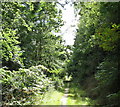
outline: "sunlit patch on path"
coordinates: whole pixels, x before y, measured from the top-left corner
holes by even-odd
[[[67,104],[67,100],[69,89],[70,88],[65,88],[65,93],[61,100],[61,105],[66,105]]]
[[[42,101],[39,95],[35,97],[35,103],[33,104],[38,105],[60,105],[60,107],[67,107],[69,105],[90,105],[92,101],[92,99],[91,101],[88,97],[84,96],[84,95],[83,91],[79,89],[77,91],[76,85],[74,88],[73,86],[68,88],[63,88],[63,91],[62,92],[54,89],[50,89],[49,91],[45,93],[42,99]]]

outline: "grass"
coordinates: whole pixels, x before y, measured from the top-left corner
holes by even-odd
[[[69,91],[70,95],[69,93],[68,96],[67,105],[95,105],[95,101],[90,99],[90,98],[87,97],[85,91],[81,89],[80,90],[80,86],[74,83],[70,84],[70,89],[69,87],[70,91],[69,89],[70,93]]]
[[[61,105],[61,99],[64,94],[64,93],[58,91],[52,88],[50,89],[49,90],[49,91],[45,93],[41,101],[41,97],[39,96],[40,95],[36,96],[35,101],[35,105]]]
[[[67,103],[67,105],[91,105],[91,100],[90,99],[86,97],[82,98],[81,96],[77,97],[79,96],[75,97],[75,96],[70,97],[72,96],[68,96]]]
[[[87,97],[85,93],[85,92],[75,85],[72,84],[69,89],[67,100],[66,106],[67,105],[95,105],[94,101]],[[35,105],[61,105],[61,99],[62,99],[64,95],[64,91],[62,92],[56,90],[52,88],[50,89],[49,90],[49,91],[45,93],[43,97],[42,97],[38,94],[35,98]]]
[[[65,93],[62,93],[56,90],[52,91],[51,93],[51,91],[47,92],[44,97],[43,100],[44,101],[40,104],[45,105],[61,105],[61,99],[64,94]]]

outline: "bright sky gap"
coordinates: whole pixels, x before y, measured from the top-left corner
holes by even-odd
[[[65,45],[73,45],[74,43],[75,34],[77,26],[77,22],[79,17],[75,17],[74,8],[74,6],[72,2],[70,2],[67,4],[64,3],[66,2],[64,1],[60,1],[61,4],[65,4],[64,6],[64,8],[59,5],[58,4],[58,9],[59,7],[62,11],[62,19],[65,23],[64,24],[61,28],[61,35],[63,35],[63,40],[65,40]]]

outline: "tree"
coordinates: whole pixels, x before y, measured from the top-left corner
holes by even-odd
[[[56,8],[56,3],[54,2],[50,2],[50,3],[40,1],[42,2],[12,2],[8,2],[2,3],[2,23],[3,31],[2,29],[3,37],[5,39],[3,42],[3,66],[9,66],[10,69],[14,69],[18,67],[12,63],[15,63],[17,64],[23,60],[25,67],[29,67],[33,65],[37,65],[42,64],[50,68],[53,68],[54,64],[52,63],[56,63],[55,60],[63,60],[58,53],[64,51],[64,45],[61,43],[63,42],[61,36],[57,36],[52,32],[58,32],[61,25],[62,26],[63,24],[61,18],[61,11]],[[10,64],[14,65],[14,67],[10,67]],[[17,63],[14,61],[16,60],[18,61]]]
[[[118,56],[120,52],[119,53],[120,47],[120,31],[119,25],[120,27],[119,11],[120,3],[110,2],[97,2],[85,3],[81,2],[83,3],[76,3],[75,6],[76,10],[79,10],[80,18],[76,36],[74,45],[73,54],[70,62],[68,65],[68,70],[69,74],[72,74],[76,82],[77,81],[83,85],[83,86],[86,90],[89,96],[90,96],[95,99],[99,99],[97,101],[98,104],[113,105],[119,105],[119,103],[117,99],[120,98],[120,97],[119,93],[120,89],[117,84],[119,84],[119,80],[118,76],[120,75],[119,72],[119,68],[118,68],[120,61],[119,62],[120,57]]]

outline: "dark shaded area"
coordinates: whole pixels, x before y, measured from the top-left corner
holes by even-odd
[[[67,68],[68,68],[67,72],[71,75],[73,76],[73,80],[77,83],[81,85],[82,88],[86,91],[86,95],[95,100],[97,104],[101,105],[110,106],[119,106],[120,104],[119,99],[120,101],[120,86],[119,88],[120,80],[120,71],[119,67],[120,61],[120,15],[119,7],[120,9],[120,4],[118,1],[117,3],[113,2],[99,2],[101,3],[95,2],[97,3],[75,3],[76,11],[78,10],[76,9],[81,9],[79,13],[81,15],[77,32],[74,45],[73,53],[70,61]]]

